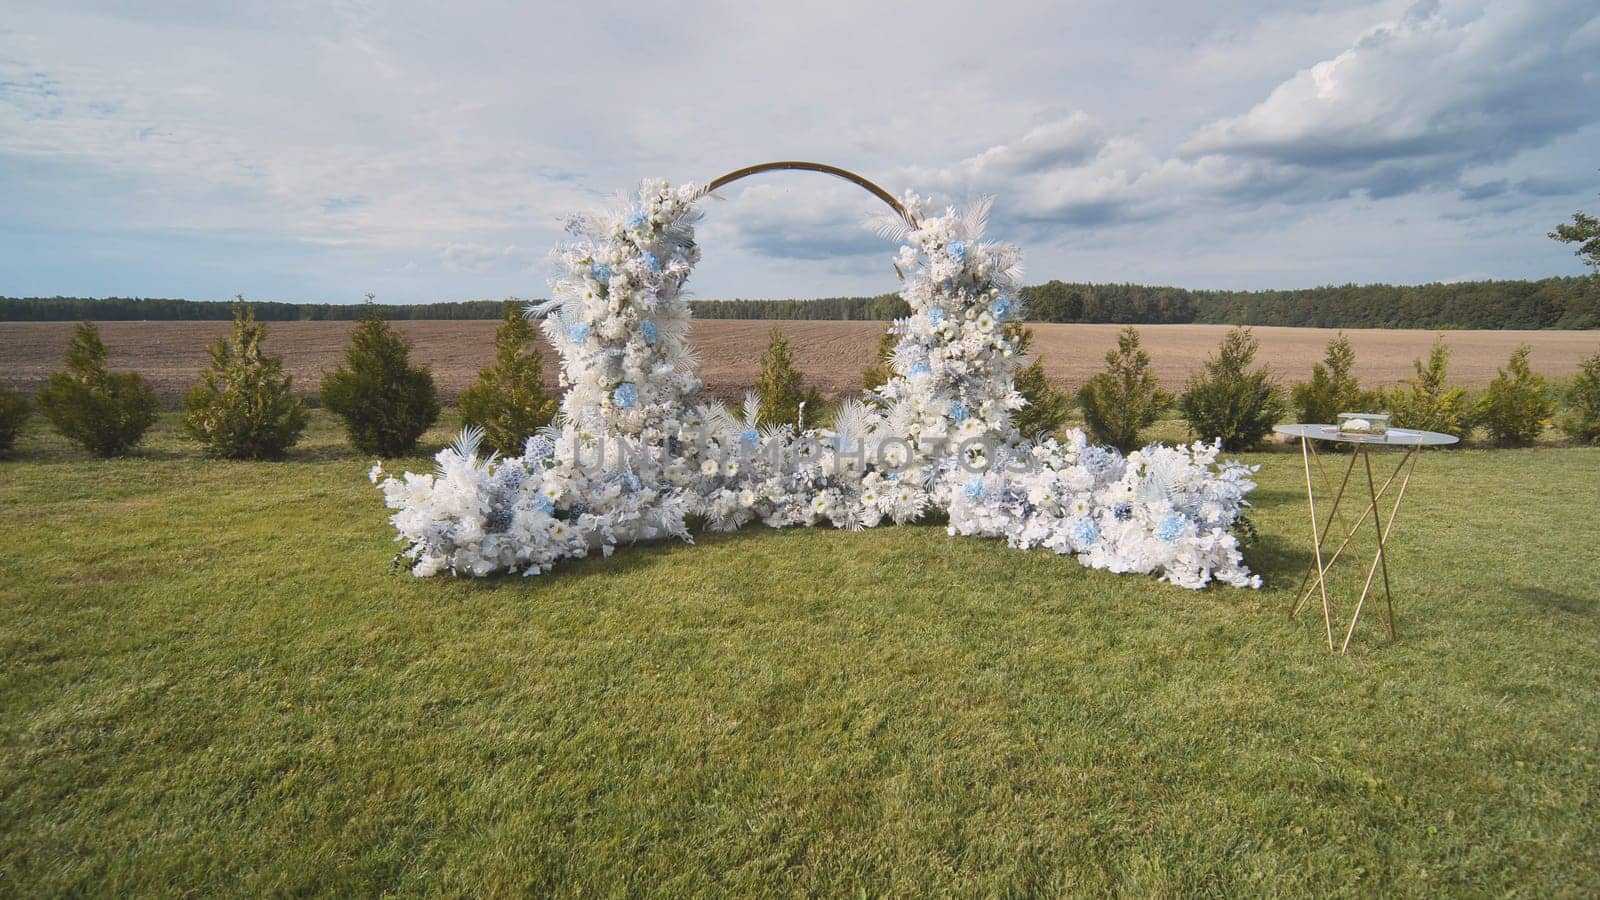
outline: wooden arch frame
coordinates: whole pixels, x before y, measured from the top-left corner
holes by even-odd
[[[825,164],[803,161],[775,161],[744,167],[715,178],[706,185],[703,192],[708,194],[735,181],[757,174],[773,171],[809,171],[830,175],[853,183],[863,188],[888,205],[912,228],[918,227],[918,223],[902,203],[885,189],[860,175],[841,168]]]

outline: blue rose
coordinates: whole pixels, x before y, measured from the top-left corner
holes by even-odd
[[[581,322],[569,325],[568,334],[570,339],[575,343],[583,343],[588,339],[591,329],[589,324]]]
[[[534,507],[548,515],[553,515],[555,510],[554,503],[548,498],[541,496],[534,501]]]
[[[646,319],[641,322],[640,329],[644,338],[647,343],[655,343],[659,337],[659,331],[658,327],[653,320]]]
[[[956,423],[962,422],[968,418],[969,414],[969,409],[963,402],[956,400],[950,403],[949,410],[949,414]]]
[[[1182,513],[1172,513],[1164,518],[1158,525],[1154,533],[1157,538],[1170,544],[1176,544],[1184,535],[1188,521]]]
[[[760,436],[758,430],[752,427],[744,429],[740,435],[740,441],[748,448],[753,449],[757,447],[760,440]]]
[[[967,248],[967,243],[961,239],[948,243],[948,250],[951,256],[959,262],[964,262]]]
[[[596,263],[591,265],[591,274],[593,278],[603,284],[607,284],[613,275],[610,266],[603,263]]]
[[[992,315],[999,320],[1005,320],[1010,316],[1014,308],[1014,303],[1010,297],[1003,295],[995,300],[991,306],[990,310]]]
[[[908,374],[913,377],[920,376],[931,375],[931,369],[928,363],[924,361],[919,361],[911,367]]]
[[[942,322],[945,316],[945,311],[943,307],[936,306],[927,311],[927,317],[932,324],[936,326]]]
[[[661,262],[653,252],[647,250],[643,253],[642,258],[646,269],[652,273],[659,273],[663,270],[663,266]]]
[[[964,493],[967,498],[975,500],[981,498],[984,492],[983,481],[979,478],[973,478],[964,485]]]
[[[642,210],[636,210],[631,214],[627,220],[628,227],[635,229],[642,229],[648,223],[649,219],[648,215]]]

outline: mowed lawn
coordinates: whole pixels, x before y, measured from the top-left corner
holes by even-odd
[[[1434,452],[1422,458],[1393,547],[1399,640],[1366,617],[1348,657],[1327,652],[1319,609],[1286,617],[1310,549],[1299,454],[1262,452],[1252,561],[1269,587],[1190,592],[920,525],[861,533],[759,530],[624,550],[537,578],[471,582],[390,574],[391,534],[366,468],[322,416],[290,463],[204,462],[165,417],[140,457],[100,463],[65,447],[35,420],[16,460],[0,467],[0,895],[489,893],[930,895],[1077,892],[1346,895],[1467,893],[1592,896],[1600,891],[1600,449]]]

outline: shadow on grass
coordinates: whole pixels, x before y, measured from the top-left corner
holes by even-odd
[[[1255,543],[1244,551],[1245,561],[1252,571],[1261,576],[1264,585],[1275,588],[1284,587],[1286,581],[1298,582],[1302,575],[1312,562],[1312,553],[1307,545],[1270,533],[1260,534]]]
[[[1577,597],[1552,591],[1539,586],[1523,586],[1510,589],[1511,593],[1532,605],[1548,610],[1566,613],[1581,614],[1593,613],[1597,608],[1597,602],[1593,599]]]

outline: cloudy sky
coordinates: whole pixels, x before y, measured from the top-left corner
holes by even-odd
[[[1578,208],[1600,208],[1600,7],[1592,0],[1365,2],[873,2],[511,3],[152,3],[7,0],[0,33],[0,295],[126,295],[353,301],[369,290],[390,302],[542,295],[563,214],[603,204],[644,176],[696,182],[753,162],[794,158],[829,162],[948,203],[997,194],[991,235],[1023,245],[1032,282],[1052,278],[1248,288],[1578,274],[1580,262],[1544,234]],[[819,175],[782,174],[742,182],[707,204],[697,296],[805,296],[893,291],[892,249],[862,226],[877,200]]]

